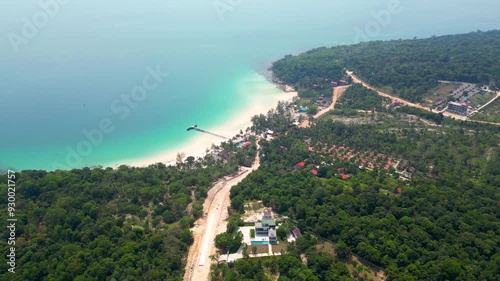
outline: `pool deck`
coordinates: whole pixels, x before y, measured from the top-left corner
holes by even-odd
[[[243,244],[236,253],[228,255],[222,255],[218,258],[219,262],[233,262],[239,259],[244,258],[243,251]],[[243,243],[251,247],[251,243],[252,239],[250,236],[250,229],[253,229],[254,227],[249,226],[247,227],[240,227],[239,229],[243,234]],[[272,245],[268,243],[267,245],[269,250],[267,254],[260,254],[250,255],[251,258],[256,257],[263,257],[281,255],[281,253],[274,253],[272,250]],[[289,233],[287,241],[292,243],[296,239]],[[264,236],[256,236],[255,240],[256,239],[264,239],[264,241],[268,241],[268,237]]]

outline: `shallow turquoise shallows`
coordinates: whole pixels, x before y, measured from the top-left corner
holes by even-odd
[[[186,126],[202,123],[204,127],[213,127],[237,114],[245,108],[244,96],[270,93],[245,91],[241,86],[247,78],[266,71],[271,62],[287,54],[300,52],[317,46],[355,43],[361,40],[400,39],[500,28],[500,20],[496,14],[500,9],[500,1],[468,0],[451,1],[445,0],[430,1],[378,0],[340,1],[330,0],[308,1],[274,0],[230,1],[226,0],[156,1],[116,1],[61,1],[57,0],[33,1],[3,0],[0,4],[0,125],[0,171],[7,169],[52,169],[105,165],[125,159],[136,159],[163,151],[189,141],[194,135],[186,133]],[[263,77],[254,83],[269,84]]]

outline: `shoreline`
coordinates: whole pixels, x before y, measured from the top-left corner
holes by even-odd
[[[249,105],[239,112],[235,112],[225,118],[228,120],[211,127],[205,127],[201,124],[197,124],[205,130],[211,132],[230,138],[232,138],[240,132],[240,130],[244,131],[252,125],[251,118],[256,115],[261,114],[267,114],[268,111],[275,108],[280,101],[291,101],[294,97],[298,96],[298,92],[284,92],[277,84],[273,83],[266,79],[270,83],[267,87],[276,89],[278,93],[258,93],[248,98],[243,99],[240,103],[246,103]],[[123,164],[132,167],[147,167],[154,164],[161,163],[168,165],[176,165],[176,158],[178,153],[185,153],[184,158],[191,156],[196,158],[205,156],[206,150],[211,148],[212,145],[219,145],[226,140],[211,135],[195,131],[189,133],[195,133],[199,135],[186,143],[157,152],[152,155],[134,159],[126,159],[106,164],[105,166],[116,168]],[[256,74],[264,76],[261,73]]]

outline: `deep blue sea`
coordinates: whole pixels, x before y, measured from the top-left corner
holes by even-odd
[[[75,168],[85,166],[106,165],[121,159],[139,158],[188,142],[194,135],[185,133],[186,126],[196,123],[211,127],[230,118],[246,106],[241,101],[246,94],[237,84],[256,73],[263,73],[271,62],[287,54],[294,54],[314,47],[356,43],[360,40],[377,40],[422,37],[500,28],[500,0],[420,0],[359,0],[355,1],[241,0],[147,0],[141,1],[119,0],[45,0],[35,1],[1,0],[0,8],[0,170]],[[69,157],[70,151],[78,152],[80,159]]]

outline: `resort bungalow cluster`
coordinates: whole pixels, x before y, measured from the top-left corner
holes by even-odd
[[[339,80],[338,82],[336,81],[331,81],[330,84],[332,87],[344,86],[349,84],[348,81],[344,80]]]
[[[338,80],[340,81],[331,80],[330,84],[329,85],[330,86],[334,88],[340,86],[344,86],[349,85],[349,82],[345,80]],[[314,88],[324,88],[328,87],[328,84],[329,79],[324,79],[324,82],[316,83],[310,85]]]
[[[267,130],[263,132],[261,136],[264,139],[271,139],[276,136],[278,136],[281,134],[278,132],[276,132],[272,130],[268,129],[265,129]]]
[[[240,141],[236,143],[236,146],[239,148],[246,148],[250,146],[252,144],[251,141]]]
[[[450,94],[453,98],[459,102],[465,102],[469,100],[475,95],[479,93],[483,93],[486,92],[482,90],[478,85],[469,83],[461,83],[461,86]]]
[[[229,158],[231,154],[227,151],[223,149],[219,148],[215,149],[213,149],[210,153],[211,156],[214,161],[221,161],[226,162]]]
[[[320,95],[320,97],[314,101],[314,104],[321,107],[328,107],[330,106],[332,102],[332,98],[330,97],[325,97],[324,95]],[[307,112],[307,109],[306,110]]]
[[[440,83],[449,84],[455,84],[460,86],[449,94],[449,98],[443,98],[433,103],[435,107],[436,105],[436,110],[442,110],[445,106],[447,111],[456,114],[464,116],[468,116],[468,110],[469,106],[468,102],[477,94],[484,94],[491,91],[488,86],[480,86],[476,84],[459,82],[439,81]],[[479,104],[476,109],[480,107]]]

